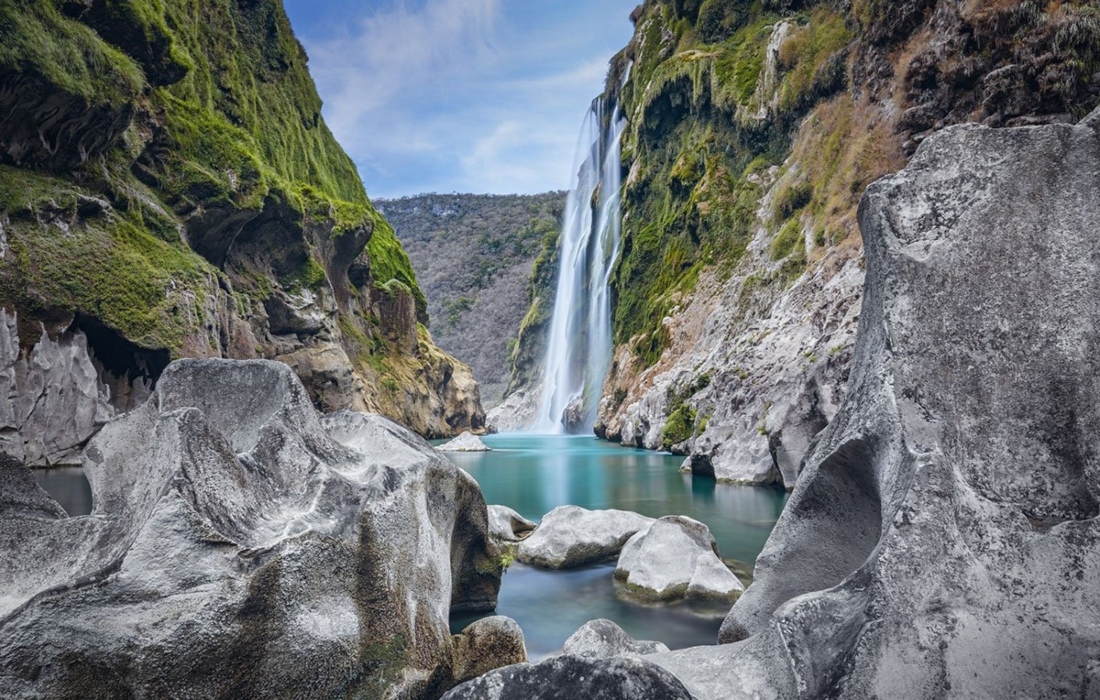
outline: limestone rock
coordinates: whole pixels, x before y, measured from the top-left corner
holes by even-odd
[[[495,505],[488,505],[489,532],[492,537],[499,542],[518,542],[529,536],[537,527],[536,523],[524,518],[516,511],[505,506]]]
[[[657,520],[648,528],[637,533],[624,545],[615,570],[615,576],[625,581],[629,593],[643,597],[658,600],[671,600],[686,598],[731,600],[745,590],[738,579],[720,560],[716,542],[705,524],[684,516],[667,516]]]
[[[492,616],[476,621],[452,637],[454,656],[453,673],[455,683],[460,683],[484,674],[497,668],[527,661],[527,655],[522,631],[517,623],[510,618],[502,616]]]
[[[509,395],[499,404],[486,413],[486,422],[490,430],[496,432],[512,432],[522,430],[533,424],[537,410],[538,398],[541,390],[540,385],[530,389],[519,390]]]
[[[567,639],[563,647],[563,653],[589,658],[608,658],[627,655],[641,655],[669,651],[668,647],[660,642],[645,640],[635,640],[613,621],[606,619],[597,619],[589,622],[582,626]]]
[[[435,448],[441,451],[464,452],[484,452],[492,450],[481,439],[468,431],[465,431],[457,437]]]
[[[568,655],[548,659],[536,665],[519,664],[498,669],[459,686],[443,696],[443,700],[575,700],[639,700],[643,698],[658,700],[693,700],[681,682],[669,672],[655,665],[639,659],[625,657],[597,660]]]
[[[173,696],[206,697],[283,697],[289,688],[308,688],[313,697],[438,697],[447,687],[452,669],[450,611],[493,608],[499,583],[499,552],[489,540],[485,505],[476,483],[411,432],[381,417],[347,412],[321,418],[289,366],[269,361],[183,360],[169,365],[149,402],[106,425],[85,450],[84,468],[93,492],[93,515],[71,519],[42,503],[22,469],[0,469],[2,499],[34,504],[37,515],[24,509],[0,508],[0,686],[4,698]]]
[[[21,349],[16,314],[0,307],[0,452],[28,465],[41,466],[78,463],[81,448],[116,411],[111,402],[111,391],[101,380],[85,334],[79,330],[62,329],[52,336],[41,326],[41,338],[28,350]]]
[[[520,544],[516,557],[519,561],[539,567],[555,569],[575,567],[609,558],[618,554],[629,538],[652,523],[653,519],[633,512],[612,509],[604,510],[590,510],[571,505],[557,507],[545,515],[533,534]]]
[[[693,651],[698,658],[722,658],[723,698],[755,697],[765,676],[775,696],[809,698],[1073,697],[1100,687],[1100,590],[1094,584],[1100,574],[1100,482],[1093,455],[1100,426],[1100,316],[1097,262],[1100,258],[1100,133],[1091,124],[999,129],[965,125],[944,130],[924,140],[907,168],[870,186],[860,206],[860,218],[868,264],[864,304],[848,396],[835,420],[815,442],[787,507],[757,561],[754,583],[729,612],[719,640],[749,639],[725,651]],[[697,664],[673,660],[667,665],[695,688]]]

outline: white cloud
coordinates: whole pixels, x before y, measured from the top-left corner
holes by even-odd
[[[335,135],[356,162],[371,196],[391,196],[429,191],[536,192],[569,187],[575,136],[588,103],[600,91],[610,55],[630,37],[625,13],[616,4],[633,6],[633,0],[580,0],[548,5],[542,0],[446,0],[397,0],[385,9],[371,9],[327,37],[303,35],[312,71],[325,105],[325,118]],[[619,31],[608,32],[608,17],[621,15]]]

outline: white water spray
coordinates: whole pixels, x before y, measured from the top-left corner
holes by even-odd
[[[621,227],[620,203],[621,187],[620,139],[625,123],[615,106],[606,114],[603,98],[597,98],[587,114],[580,136],[574,162],[578,179],[568,196],[559,250],[559,270],[541,395],[533,431],[547,433],[591,431],[611,357],[611,337],[609,277],[619,254]]]

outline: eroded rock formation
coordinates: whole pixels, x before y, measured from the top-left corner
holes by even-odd
[[[452,610],[492,610],[500,575],[499,552],[489,539],[486,508],[477,484],[408,430],[378,416],[344,412],[321,417],[290,367],[270,361],[184,360],[168,366],[151,398],[137,409],[107,424],[86,447],[84,469],[93,490],[94,509],[91,516],[68,518],[17,464],[0,469],[0,559],[0,695],[7,698],[177,696],[221,698],[288,697],[307,689],[313,697],[436,698],[452,684],[452,641],[447,619]]]
[[[725,650],[693,654],[725,656],[725,698],[750,697],[745,690],[767,682],[783,698],[1092,697],[1100,686],[1095,660],[1100,652],[1100,531],[1097,522],[1100,475],[1094,462],[1100,411],[1100,306],[1100,239],[1100,111],[1080,124],[1021,128],[952,127],[925,140],[906,169],[869,187],[859,210],[868,263],[864,304],[849,393],[835,420],[808,453],[804,472],[756,567],[754,583],[735,605],[722,628],[721,641],[748,640]],[[690,682],[686,653],[667,665]]]

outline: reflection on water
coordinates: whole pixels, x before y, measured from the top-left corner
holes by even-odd
[[[506,505],[535,521],[558,505],[572,504],[592,509],[616,508],[635,511],[653,517],[677,514],[688,515],[710,526],[723,556],[751,564],[760,552],[786,501],[786,493],[780,489],[732,486],[677,472],[684,458],[616,445],[587,436],[552,436],[505,434],[482,438],[494,451],[485,453],[445,453],[478,481],[488,503]],[[515,564],[504,577],[497,613],[516,619],[524,630],[529,652],[534,659],[560,648],[567,636],[588,620],[600,617],[613,619],[634,637],[659,640],[674,648],[715,643],[722,612],[693,610],[684,605],[649,607],[622,600],[612,579],[613,562],[566,572],[550,572]],[[467,616],[451,621],[455,632],[475,618]]]
[[[53,497],[65,510],[72,517],[87,515],[91,513],[92,507],[92,496],[90,486],[81,467],[60,467],[47,469],[36,469],[32,470],[39,485]]]

